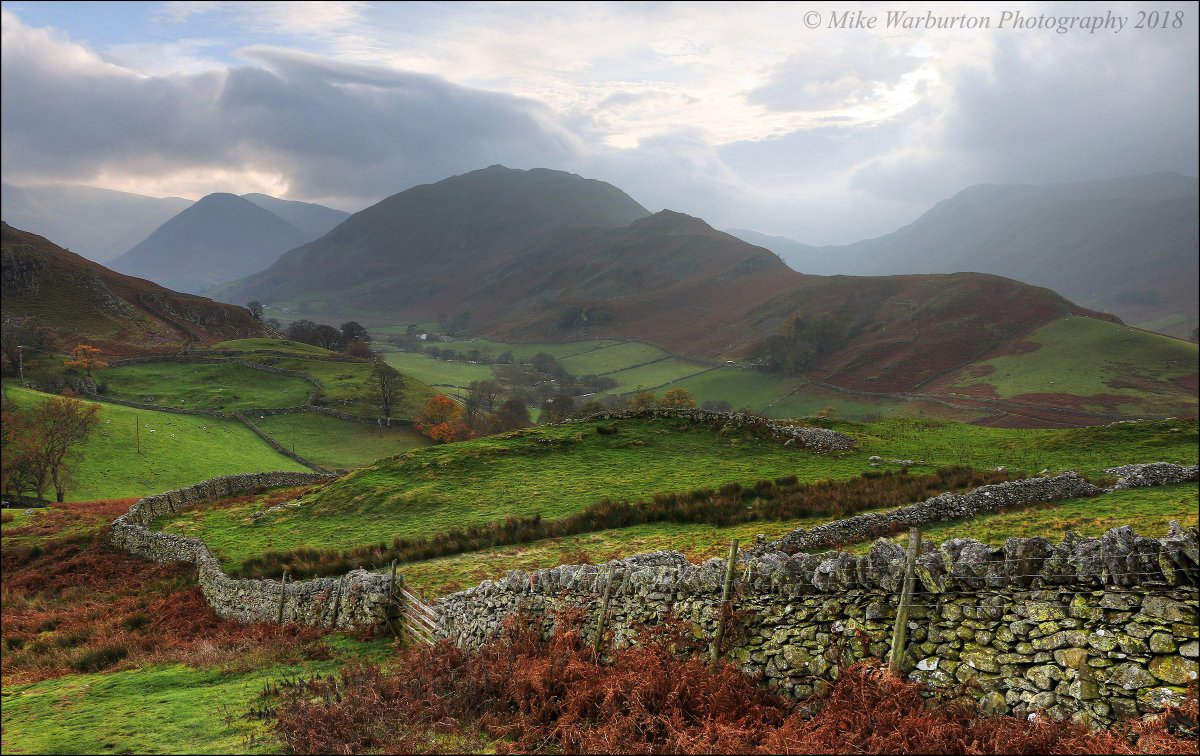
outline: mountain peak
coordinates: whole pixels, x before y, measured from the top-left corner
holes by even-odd
[[[716,233],[714,229],[702,219],[672,210],[665,209],[648,217],[634,221],[632,227],[637,229],[651,231],[657,233],[699,234],[709,234]]]
[[[157,281],[175,290],[199,293],[225,282],[259,271],[273,263],[283,252],[311,241],[313,237],[272,212],[246,199],[230,193],[220,192],[207,195],[162,225],[141,242],[113,261],[112,265],[117,271]]]

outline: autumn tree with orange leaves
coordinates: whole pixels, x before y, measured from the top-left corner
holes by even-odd
[[[472,434],[466,423],[462,421],[462,407],[447,395],[437,395],[427,400],[423,411],[414,424],[415,429],[435,441],[445,443],[469,438]]]
[[[75,367],[83,369],[88,377],[92,377],[92,371],[102,369],[108,366],[108,363],[100,359],[100,348],[84,344],[78,344],[72,352],[72,359],[63,362],[67,367]]]

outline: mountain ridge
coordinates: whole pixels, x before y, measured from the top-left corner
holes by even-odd
[[[1042,185],[975,185],[937,203],[915,221],[885,235],[845,245],[811,246],[782,237],[771,237],[751,232],[743,238],[775,250],[797,270],[820,274],[864,275],[869,274],[944,273],[967,270],[992,273],[1050,288],[1087,307],[1116,314],[1125,321],[1183,338],[1196,326],[1199,299],[1195,282],[1200,274],[1196,256],[1200,194],[1196,179],[1171,172],[1079,183]]]

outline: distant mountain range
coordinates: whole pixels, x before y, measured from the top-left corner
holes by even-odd
[[[1197,178],[1166,173],[1089,182],[1040,186],[982,185],[971,187],[938,204],[913,223],[888,235],[847,245],[815,247],[792,240],[739,229],[729,233],[775,252],[796,270],[811,274],[882,275],[971,271],[992,273],[1051,288],[1083,306],[1119,315],[1124,321],[1184,338],[1197,326],[1200,231],[1200,204]]]
[[[0,188],[0,204],[5,222],[56,241],[72,251],[96,262],[106,262],[115,258],[141,241],[159,226],[192,204],[191,200],[175,197],[159,198],[87,186],[63,184],[40,186],[18,186],[3,184]]]
[[[312,236],[256,202],[228,193],[214,193],[206,196],[166,222],[133,248],[111,261],[111,266],[121,272],[162,282],[165,286],[191,293],[201,293],[222,283],[239,278],[269,266],[284,252],[312,240]]]
[[[1116,317],[1078,306],[1054,291],[997,275],[973,272],[879,276],[821,276],[795,272],[773,252],[711,228],[701,219],[666,210],[653,215],[618,188],[562,171],[492,167],[403,191],[347,218],[317,239],[252,201],[229,194],[210,195],[174,217],[118,262],[196,291],[237,273],[245,278],[218,286],[209,295],[231,302],[261,301],[276,311],[334,323],[348,319],[387,324],[469,316],[470,331],[508,342],[568,341],[598,337],[638,339],[690,358],[757,363],[835,390],[919,402],[978,418],[980,413],[1035,423],[1078,424],[1129,416],[1129,412],[1184,415],[1195,414],[1196,346],[1123,326]],[[1072,364],[1110,354],[1138,355],[1092,372],[1094,380],[1075,385]],[[942,229],[970,213],[948,201],[929,213],[927,224]],[[9,270],[16,271],[17,293],[32,279],[5,260],[5,314],[10,313]],[[99,287],[87,284],[56,304],[66,308]],[[15,315],[23,302],[47,313],[45,300],[16,299]],[[287,204],[280,208],[313,216],[312,208]],[[69,275],[52,291],[77,285]],[[1145,200],[1152,205],[1176,201],[1169,197]]]
[[[106,353],[123,355],[178,351],[182,347],[230,339],[268,335],[268,330],[252,317],[247,309],[165,289],[154,283],[121,274],[64,249],[41,236],[13,228],[5,222],[0,227],[0,278],[2,282],[2,310],[4,319],[35,316],[57,334],[62,348],[68,351],[74,342],[84,341],[103,348]]]
[[[95,261],[113,265],[127,273],[159,280],[178,289],[197,293],[218,283],[232,280],[268,266],[284,251],[321,236],[349,217],[349,213],[317,204],[285,200],[258,193],[243,195],[244,204],[229,199],[234,195],[222,195],[225,201],[204,203],[198,216],[188,215],[159,234],[160,228],[198,203],[178,197],[158,198],[86,186],[63,184],[25,187],[3,184],[3,219],[14,226],[57,240],[76,253]],[[285,222],[278,223],[266,215],[252,211],[252,205]]]
[[[668,210],[652,215],[617,188],[568,173],[545,170],[521,171],[496,166],[399,193],[352,216],[331,233],[284,255],[267,270],[213,292],[230,302],[257,299],[274,306],[302,306],[313,315],[373,317],[386,322],[471,312],[471,329],[502,339],[529,341],[603,336],[645,339],[681,354],[721,359],[747,356],[757,341],[778,334],[791,320],[824,317],[836,321],[839,339],[813,376],[855,390],[908,391],[966,366],[986,354],[1056,319],[1074,315],[1116,320],[1076,306],[1054,292],[992,275],[973,273],[856,278],[809,276],[792,271],[775,254],[713,229],[701,220]]]

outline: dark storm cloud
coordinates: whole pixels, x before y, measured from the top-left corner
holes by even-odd
[[[62,44],[35,34],[5,36],[2,77],[3,157],[6,175],[35,175],[40,179],[83,181],[106,172],[139,173],[150,176],[187,168],[283,171],[293,195],[371,201],[411,186],[498,162],[522,167],[561,162],[574,153],[568,137],[551,123],[544,106],[528,100],[461,87],[432,76],[399,72],[384,67],[338,63],[287,50],[253,49],[245,52],[250,64],[219,73],[142,77],[95,59],[62,57]]]

